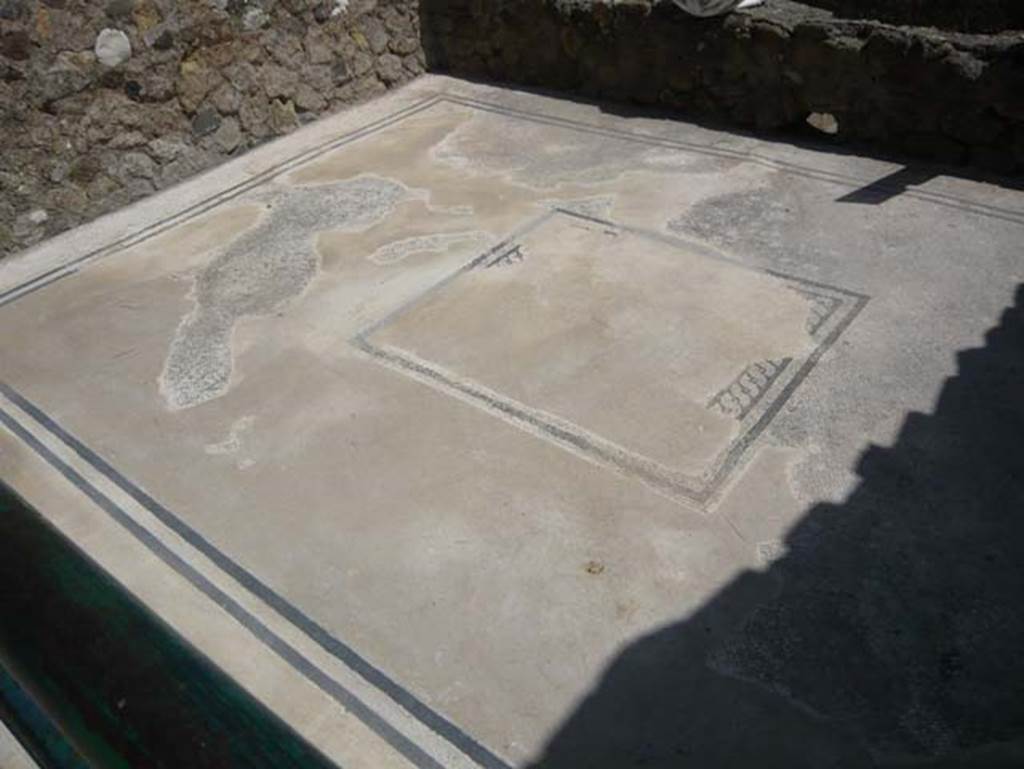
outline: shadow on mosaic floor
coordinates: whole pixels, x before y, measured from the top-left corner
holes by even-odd
[[[826,135],[812,128],[801,119],[788,126],[760,131],[697,114],[685,114],[665,108],[610,103],[581,96],[557,93],[560,98],[595,106],[605,113],[625,118],[653,118],[687,123],[736,136],[790,146],[803,150],[853,158],[864,158],[901,165],[899,169],[837,198],[837,202],[879,204],[935,179],[945,177],[983,183],[1006,190],[1024,190],[1024,178],[964,163],[910,158],[903,152],[861,140]],[[550,96],[556,93],[514,85],[513,89]]]
[[[488,86],[498,86],[509,92],[517,92],[595,107],[605,114],[627,119],[666,120],[740,137],[794,147],[803,150],[853,158],[862,158],[900,165],[899,169],[838,196],[837,203],[880,204],[935,179],[946,177],[988,184],[1005,190],[1024,190],[1024,176],[963,163],[911,158],[905,152],[865,141],[837,136],[829,136],[811,127],[801,118],[789,125],[771,129],[758,130],[712,116],[657,106],[618,102],[581,93],[541,86],[495,80],[460,71],[457,78],[467,82]],[[442,58],[431,64],[431,72],[448,73]]]
[[[741,575],[693,616],[632,643],[604,673],[590,694],[560,728],[533,769],[656,767],[927,767],[931,768],[1024,766],[1024,450],[1024,286],[1018,286],[1015,303],[987,335],[984,346],[958,354],[958,375],[946,381],[933,414],[909,414],[894,447],[869,447],[858,464],[860,484],[843,504],[816,504],[788,534],[786,554],[766,571]]]

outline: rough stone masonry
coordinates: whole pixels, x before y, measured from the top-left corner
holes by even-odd
[[[340,107],[373,97],[430,69],[465,76],[577,92],[604,100],[672,108],[684,114],[758,129],[794,130],[812,124],[838,141],[872,144],[911,156],[972,164],[1010,175],[1024,168],[1024,8],[1017,0],[892,0],[772,0],[762,9],[709,20],[689,18],[666,0],[133,0],[0,0],[0,124],[4,136],[0,164],[0,258],[131,202]]]
[[[4,135],[0,164],[0,255],[14,252],[188,177],[337,108],[372,97],[423,72],[417,0],[0,0],[0,123]]]

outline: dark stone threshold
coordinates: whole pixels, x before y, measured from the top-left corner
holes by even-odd
[[[146,608],[10,490],[0,484],[0,542],[4,542],[0,566],[0,714],[43,769],[146,767],[150,769],[241,769],[335,769],[332,763]]]
[[[811,114],[831,115],[839,126],[831,142],[878,148],[928,160],[977,166],[1006,175],[1024,170],[1024,36],[1016,31],[986,36],[919,27],[900,27],[873,20],[838,19],[826,10],[786,0],[771,0],[762,8],[707,20],[690,18],[668,2],[641,0],[615,4],[590,0],[510,0],[498,4],[465,0],[421,0],[421,26],[430,69],[460,76],[572,92],[591,98],[671,109],[691,117],[760,130],[805,131]]]

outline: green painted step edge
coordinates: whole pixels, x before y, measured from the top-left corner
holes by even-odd
[[[40,769],[90,769],[67,741],[46,714],[4,669],[0,666],[0,718]]]
[[[141,768],[150,769],[245,769],[330,768],[337,767],[137,600],[7,486],[0,482],[0,664],[46,715],[72,748],[69,761],[79,754],[87,765],[99,769]],[[47,756],[36,743],[46,735],[25,732],[33,721],[11,717],[12,701],[5,708],[18,734],[38,760]],[[60,769],[78,769],[82,763],[61,763],[50,755]]]

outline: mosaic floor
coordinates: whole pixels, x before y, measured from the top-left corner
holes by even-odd
[[[764,663],[741,629],[752,612],[775,596],[792,529],[817,502],[840,502],[856,487],[861,453],[893,443],[908,412],[930,412],[960,350],[981,344],[1024,278],[1019,248],[1024,207],[1020,193],[944,175],[904,190],[883,183],[899,166],[510,91],[429,76],[381,100],[320,122],[212,173],[48,243],[0,268],[0,474],[107,570],[343,767],[508,767],[538,760],[625,648],[650,632],[693,616],[749,578],[758,584],[710,627],[699,665],[742,703],[756,702],[795,747],[770,739],[758,746],[786,766],[850,766],[905,737],[828,725],[838,718]]]

